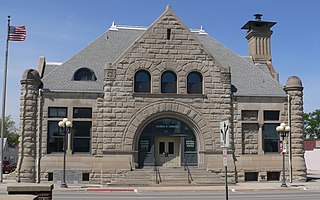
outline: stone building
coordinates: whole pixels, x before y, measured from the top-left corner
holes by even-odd
[[[258,13],[255,20],[248,22],[241,28],[247,30],[246,37],[249,49],[249,56],[239,56],[215,40],[202,29],[189,29],[168,6],[162,15],[148,27],[121,26],[113,24],[105,33],[64,63],[47,62],[44,57],[39,58],[38,69],[26,69],[21,81],[20,128],[21,135],[17,170],[18,181],[25,182],[52,181],[62,168],[63,152],[63,136],[59,133],[58,122],[66,117],[73,123],[73,127],[67,138],[67,169],[79,173],[83,181],[96,182],[108,182],[113,173],[119,173],[154,166],[181,168],[186,165],[223,176],[222,150],[220,143],[220,121],[230,120],[230,147],[228,151],[228,174],[233,181],[248,181],[279,180],[282,167],[281,156],[279,152],[279,137],[275,129],[281,122],[291,122],[291,154],[285,159],[291,163],[287,174],[292,174],[293,180],[306,180],[306,171],[303,153],[303,119],[302,84],[299,78],[294,76],[289,78],[285,86],[279,84],[278,75],[272,65],[270,44],[271,28],[276,22],[263,21]]]

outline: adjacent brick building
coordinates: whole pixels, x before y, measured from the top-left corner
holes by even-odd
[[[162,15],[149,27],[120,26],[114,24],[105,33],[64,63],[47,62],[44,57],[40,58],[37,70],[32,69],[26,70],[21,81],[20,128],[21,133],[19,162],[17,168],[18,180],[22,182],[51,181],[55,170],[61,170],[62,162],[62,145],[63,137],[59,133],[57,124],[61,119],[66,117],[73,122],[72,132],[68,135],[67,168],[79,171],[87,182],[107,182],[115,171],[125,171],[149,166],[180,167],[191,165],[201,169],[223,174],[222,151],[220,145],[220,121],[230,120],[231,146],[228,151],[228,171],[234,181],[245,181],[247,176],[257,180],[271,180],[278,179],[282,168],[281,157],[279,153],[279,137],[275,130],[279,123],[288,121],[288,107],[291,112],[291,128],[292,163],[294,180],[306,180],[305,162],[303,156],[303,121],[302,83],[298,77],[290,77],[285,87],[279,83],[278,76],[272,65],[270,46],[271,28],[276,22],[261,21],[261,15],[257,15],[255,20],[247,22],[242,28],[248,31],[246,35],[249,46],[249,56],[243,57],[239,56],[215,40],[202,29],[195,30],[187,28],[169,6]]]

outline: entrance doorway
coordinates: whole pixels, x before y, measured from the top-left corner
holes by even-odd
[[[155,156],[156,160],[156,164],[157,166],[174,167],[179,167],[180,165],[180,137],[156,137],[156,154]]]
[[[145,166],[153,166],[178,167],[185,165],[193,166],[197,166],[197,143],[195,135],[188,125],[181,121],[173,118],[161,118],[153,121],[148,124],[143,130],[139,138],[138,145],[138,163],[140,168],[143,168]]]

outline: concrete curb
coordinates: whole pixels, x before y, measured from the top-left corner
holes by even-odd
[[[89,188],[85,190],[88,192],[133,192],[137,191],[136,189],[122,188]]]
[[[105,185],[94,184],[72,185],[68,185],[68,188],[60,188],[60,185],[55,184],[53,191],[62,192],[74,191],[93,192],[195,192],[199,191],[208,192],[225,192],[225,185],[217,186],[204,186],[206,185],[198,186],[193,185],[183,186],[174,185],[168,186],[161,185],[147,186],[143,186],[129,187],[131,186],[116,187]],[[287,183],[288,187],[286,188],[280,187],[281,183],[279,182],[269,182],[261,183],[248,182],[244,183],[239,183],[227,186],[230,192],[252,192],[275,191],[288,191],[299,190],[306,190],[310,191],[315,190],[320,191],[320,182],[309,182],[291,183]],[[10,184],[3,183],[5,184],[0,184],[0,191],[7,192],[7,188]],[[13,184],[20,184],[18,183],[10,183]]]

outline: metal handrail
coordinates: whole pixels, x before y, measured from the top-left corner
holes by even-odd
[[[186,166],[187,171],[188,175],[188,183],[191,183],[193,180],[190,170],[188,166]]]
[[[188,177],[188,183],[191,183],[193,180],[191,173],[186,161],[186,157],[184,160],[184,170],[187,171]]]
[[[129,160],[130,171],[134,171],[133,170],[132,162]]]
[[[156,178],[156,184],[158,184],[162,182],[159,168],[155,166]]]

